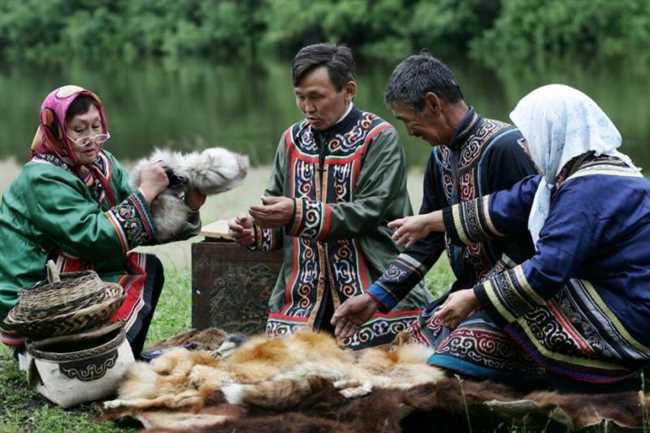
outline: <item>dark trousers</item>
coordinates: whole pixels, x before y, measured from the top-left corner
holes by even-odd
[[[134,356],[138,358],[143,349],[148,331],[150,325],[164,284],[164,272],[162,264],[156,256],[147,253],[146,268],[147,274],[143,294],[144,306],[138,314],[137,320],[127,334],[127,338],[131,346]]]

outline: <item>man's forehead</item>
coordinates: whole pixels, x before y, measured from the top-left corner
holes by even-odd
[[[295,91],[306,92],[321,89],[324,87],[335,88],[334,84],[331,79],[326,66],[319,66],[305,74],[297,86],[293,86]]]
[[[330,87],[324,84],[313,84],[311,85],[306,85],[308,86],[300,85],[294,87],[294,92],[297,93],[306,93],[321,92],[325,89],[323,88],[328,88]],[[332,88],[335,86],[331,86]]]
[[[390,105],[390,109],[395,117],[402,118],[407,118],[416,116],[417,112],[410,107],[400,102],[397,102]]]

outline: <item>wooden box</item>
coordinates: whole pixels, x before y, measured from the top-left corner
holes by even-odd
[[[269,297],[278,275],[282,261],[281,251],[266,253],[249,250],[240,246],[228,238],[224,222],[217,222],[204,227],[201,233],[206,239],[192,245],[192,327],[199,329],[215,327],[231,332],[239,332],[250,334],[263,332],[266,324]]]

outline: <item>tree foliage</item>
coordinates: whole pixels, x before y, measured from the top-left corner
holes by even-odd
[[[0,55],[8,60],[64,61],[73,55],[103,59],[111,55],[131,59],[141,56],[175,57],[193,55],[221,60],[254,56],[260,50],[290,55],[306,43],[324,41],[347,43],[363,56],[391,60],[424,48],[436,53],[469,50],[477,57],[492,57],[496,55],[520,58],[539,53],[571,53],[619,55],[630,49],[647,47],[650,42],[650,2],[645,0],[435,0],[102,0],[4,0],[0,5]]]
[[[487,51],[510,55],[514,58],[521,58],[531,53],[540,54],[549,53],[554,55],[609,56],[620,56],[632,51],[636,52],[645,51],[650,44],[650,3],[646,0],[517,0],[503,0],[502,11],[491,28],[473,41],[472,48],[477,52]]]

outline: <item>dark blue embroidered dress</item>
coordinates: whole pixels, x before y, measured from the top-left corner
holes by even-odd
[[[535,255],[519,265],[490,277],[473,287],[486,314],[507,332],[539,365],[551,373],[584,382],[609,383],[624,379],[646,364],[650,358],[650,220],[650,182],[615,157],[587,158],[553,190],[550,212],[540,235]],[[448,236],[458,244],[526,232],[528,217],[540,176],[530,176],[507,191],[498,192],[443,211]]]

